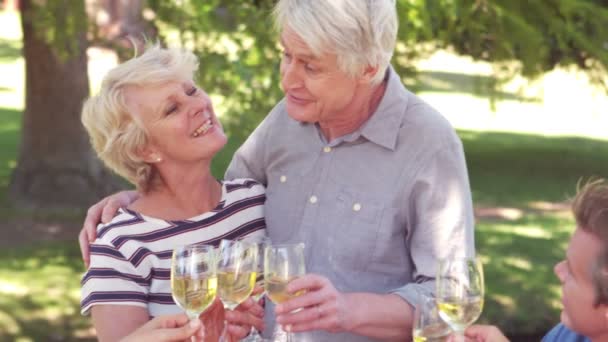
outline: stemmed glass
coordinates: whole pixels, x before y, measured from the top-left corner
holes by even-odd
[[[265,248],[264,260],[265,284],[266,295],[276,304],[282,303],[292,298],[303,294],[303,291],[299,291],[294,294],[290,294],[287,290],[288,283],[294,279],[304,275],[306,273],[304,255],[304,243],[294,244],[268,245]],[[292,340],[291,332],[287,331],[286,336],[288,342]]]
[[[446,341],[451,331],[450,326],[446,324],[440,316],[437,306],[435,297],[419,293],[415,306],[413,328],[413,342],[442,342]]]
[[[439,266],[436,283],[436,298],[437,304],[441,318],[450,326],[455,333],[455,341],[465,341],[464,336],[464,330],[470,325],[477,320],[483,310],[484,296],[484,281],[482,265],[479,258],[452,258],[441,260]]]
[[[218,266],[218,293],[225,310],[233,310],[250,296],[254,288],[256,276],[258,253],[258,245],[254,243],[250,243],[243,241],[222,240],[219,247]],[[221,341],[225,340],[227,328],[227,323],[225,320]]]
[[[265,293],[264,284],[264,258],[265,246],[270,244],[271,240],[267,237],[263,236],[252,241],[252,243],[256,243],[258,246],[258,260],[256,272],[256,279],[255,288],[262,288],[262,291],[252,295],[253,300],[257,302],[263,297]],[[263,340],[261,336],[256,328],[252,326],[251,331],[249,335],[245,340],[251,342],[259,341]]]
[[[207,309],[213,302],[216,296],[217,286],[216,259],[214,246],[208,245],[200,244],[180,247],[173,249],[171,269],[171,284],[172,296],[176,304],[185,311],[190,320],[198,319],[199,315]]]

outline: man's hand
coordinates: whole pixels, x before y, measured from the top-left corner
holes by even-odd
[[[97,226],[100,222],[106,223],[111,221],[120,207],[126,207],[137,199],[140,195],[135,191],[123,191],[106,197],[88,209],[84,224],[79,236],[79,243],[83,260],[87,268],[89,267],[90,259],[90,250],[89,245],[96,240]]]
[[[286,330],[297,332],[313,330],[323,330],[331,332],[339,332],[350,331],[351,327],[349,325],[353,321],[348,315],[355,311],[352,307],[348,294],[344,294],[338,291],[328,279],[322,276],[314,274],[308,274],[290,282],[287,288],[288,292],[293,293],[304,290],[306,292],[302,295],[276,306],[275,311],[277,315],[277,322],[283,326]],[[302,309],[297,312],[292,312],[298,309]]]

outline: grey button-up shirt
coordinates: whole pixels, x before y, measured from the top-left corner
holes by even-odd
[[[391,67],[385,93],[376,111],[359,130],[327,143],[317,125],[297,122],[288,116],[284,100],[279,103],[237,151],[226,173],[226,179],[252,177],[267,186],[266,217],[267,231],[272,241],[277,243],[302,242],[306,243],[306,266],[308,272],[320,274],[330,279],[338,291],[349,292],[396,293],[409,303],[415,303],[417,291],[433,291],[436,268],[440,258],[453,255],[474,255],[474,237],[471,195],[462,145],[451,125],[434,109],[407,90]],[[370,341],[374,339],[354,335],[313,332],[294,335],[298,341]],[[267,324],[273,324],[272,307],[267,312]]]

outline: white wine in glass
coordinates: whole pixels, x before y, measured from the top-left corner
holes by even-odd
[[[250,296],[255,286],[258,254],[258,244],[242,241],[222,240],[218,249],[218,294],[226,310],[233,310]],[[225,327],[220,340],[225,340],[227,322],[225,321]]]
[[[177,305],[184,310],[190,319],[195,319],[212,304],[216,296],[217,287],[216,262],[214,247],[209,245],[189,245],[174,249],[172,257],[171,274],[171,284],[172,296]]]
[[[218,272],[219,295],[226,308],[233,311],[237,306],[248,298],[252,292],[256,281],[256,272],[252,270],[242,271],[244,270],[230,269],[225,269]]]
[[[297,277],[291,277],[287,279],[284,278],[275,274],[270,274],[266,280],[265,278],[265,287],[267,295],[273,303],[279,304],[298,296],[304,293],[304,291],[299,291],[293,294],[287,293],[287,286],[289,282]]]
[[[440,263],[436,281],[436,298],[440,316],[454,330],[457,340],[464,340],[464,330],[478,319],[482,312],[484,300],[484,281],[482,263],[476,258],[452,258],[442,260]]]
[[[268,245],[265,247],[264,260],[265,286],[266,294],[276,305],[297,296],[301,295],[305,291],[299,291],[293,295],[287,292],[287,284],[294,279],[305,275],[306,271],[304,255],[304,250],[305,246],[302,242],[297,244]],[[292,337],[290,332],[286,332],[287,341],[290,342]]]

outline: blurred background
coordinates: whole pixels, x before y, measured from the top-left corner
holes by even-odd
[[[97,89],[107,69],[135,54],[128,35],[141,43],[145,40],[192,49],[201,59],[198,81],[211,95],[229,136],[229,144],[215,162],[214,172],[220,179],[233,152],[281,96],[278,80],[279,51],[270,16],[273,0],[29,0],[0,0],[0,341],[84,341],[96,339],[87,318],[79,315],[79,282],[84,269],[76,240],[86,208],[104,195],[129,186],[105,170],[92,152],[79,118],[82,101]],[[441,111],[456,128],[464,144],[475,205],[477,250],[484,263],[487,285],[486,306],[480,321],[497,324],[515,341],[536,341],[559,320],[560,302],[559,284],[551,269],[562,257],[574,224],[567,199],[575,193],[577,180],[608,174],[608,0],[397,0],[400,21],[399,42],[392,62],[408,87]]]

